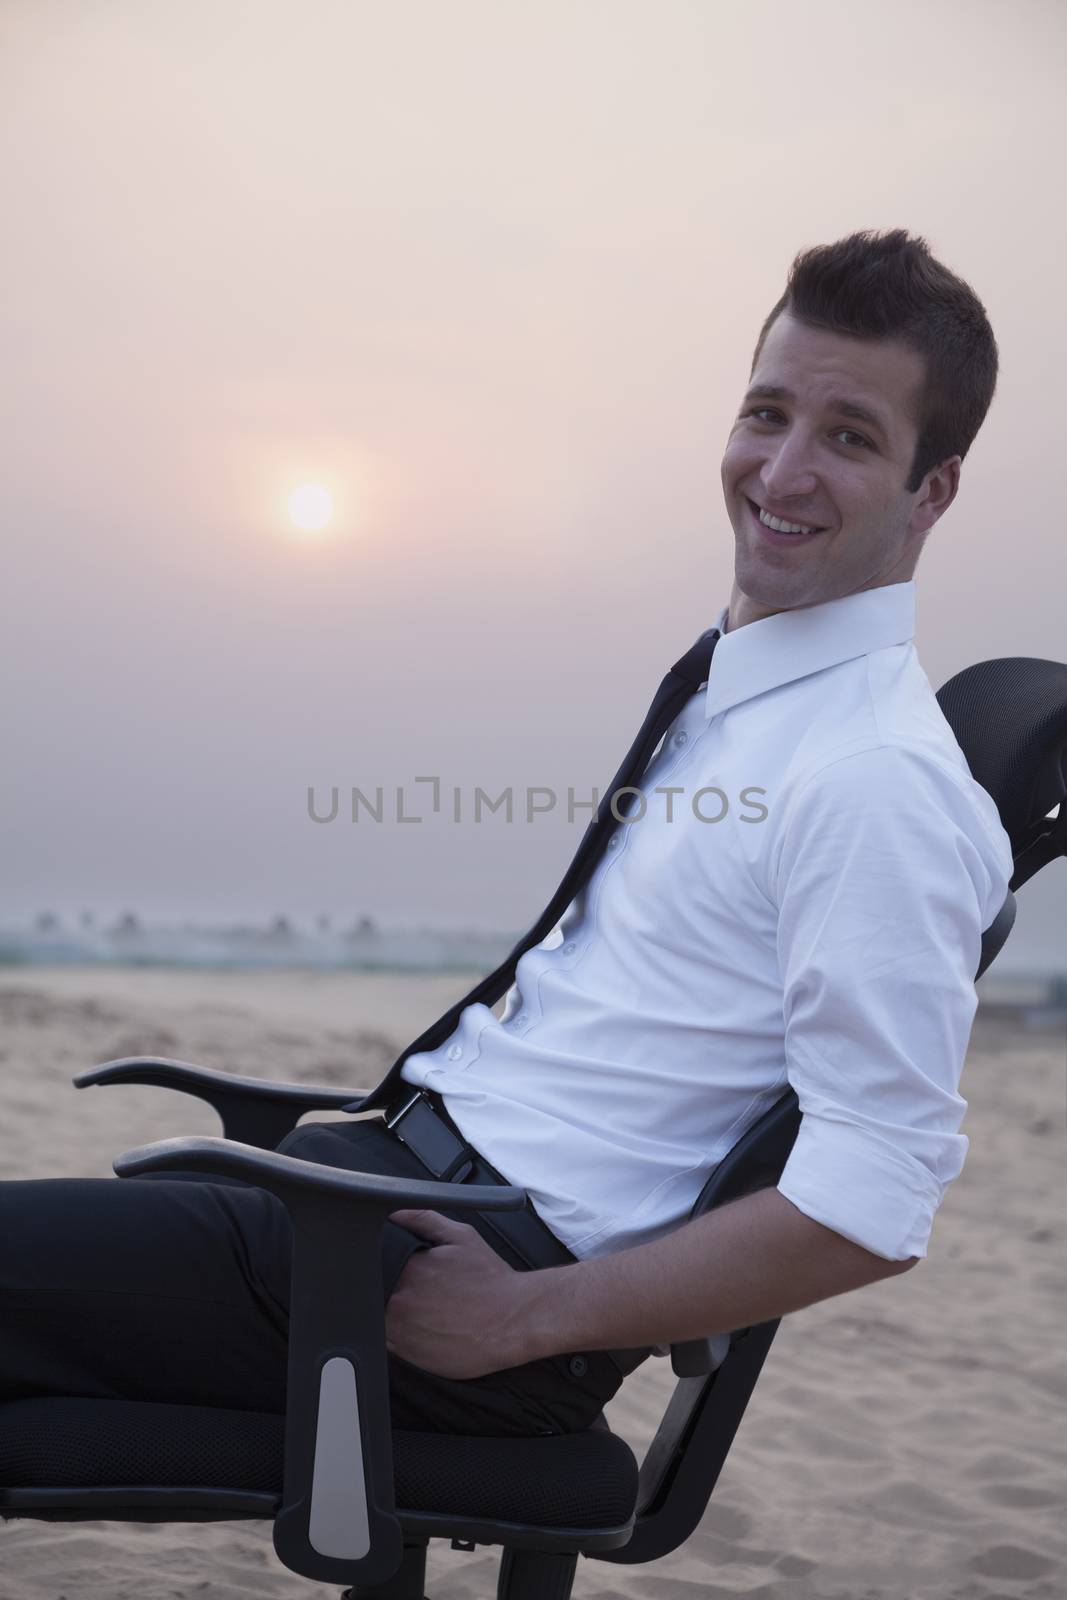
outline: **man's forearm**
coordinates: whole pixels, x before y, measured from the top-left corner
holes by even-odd
[[[529,1360],[564,1352],[673,1343],[754,1325],[906,1270],[919,1258],[888,1262],[806,1216],[774,1188],[767,1188],[693,1220],[663,1238],[610,1255],[530,1274]]]

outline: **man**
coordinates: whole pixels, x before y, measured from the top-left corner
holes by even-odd
[[[544,1249],[535,1260],[512,1259],[491,1228],[429,1211],[398,1211],[386,1229],[384,1282],[395,1423],[496,1433],[584,1428],[649,1347],[750,1325],[908,1269],[925,1254],[933,1216],[966,1151],[958,1083],[973,1018],[981,934],[1002,906],[1012,869],[1010,847],[991,798],[973,780],[913,650],[915,569],[925,539],[957,494],[961,463],[987,411],[996,384],[997,348],[979,300],[916,239],[897,231],[858,235],[800,255],[759,337],[748,387],[722,459],[722,484],[735,539],[735,576],[705,683],[686,700],[641,778],[641,803],[615,831],[553,934],[522,954],[502,1018],[472,1001],[442,1040],[403,1059],[401,1107],[381,1121],[302,1125],[278,1148],[307,1159],[425,1175],[403,1115],[411,1107],[501,1179],[527,1187]],[[98,1393],[281,1410],[283,1405],[289,1238],[281,1205],[250,1185],[171,1181],[2,1184],[9,1243],[0,1250],[0,1395]],[[804,1121],[779,1185],[687,1221],[709,1172],[789,1083],[796,1088]],[[144,1345],[160,1353],[150,1373],[136,1355]]]
[[[463,1378],[563,1351],[684,1340],[759,1322],[908,1269],[924,1254],[933,1213],[966,1153],[957,1085],[972,1022],[981,934],[1003,904],[1013,863],[993,802],[971,779],[912,647],[915,566],[929,532],[957,495],[961,461],[991,401],[997,368],[994,337],[973,294],[900,229],[879,240],[863,234],[800,257],[758,340],[749,386],[722,459],[723,491],[735,538],[735,577],[704,704],[687,717],[688,748],[669,773],[674,783],[761,784],[769,817],[758,827],[738,820],[728,843],[676,806],[673,831],[648,813],[628,829],[597,890],[650,960],[674,939],[670,968],[656,974],[626,1023],[639,1044],[620,1072],[590,1059],[588,1013],[568,1032],[568,1009],[609,1010],[624,982],[622,957],[568,988],[541,951],[523,958],[512,1014],[540,981],[557,985],[525,1032],[530,1067],[513,1086],[492,1029],[481,1034],[486,1063],[404,1072],[411,1082],[430,1081],[465,1134],[515,1181],[529,1185],[549,1221],[572,1221],[552,1187],[573,1191],[582,1141],[560,1149],[566,1117],[604,1116],[634,1159],[605,1159],[603,1132],[585,1138],[598,1157],[597,1183],[617,1183],[611,1232],[631,1247],[601,1253],[605,1230],[569,1242],[580,1263],[533,1274],[510,1273],[472,1229],[426,1212],[396,1216],[438,1246],[408,1264],[387,1312],[391,1349],[428,1370]],[[796,1087],[805,1121],[780,1184],[678,1227],[712,1167],[787,1085]],[[581,947],[612,937],[583,906],[563,930],[575,962],[597,960]],[[546,1151],[524,1163],[519,1147],[559,1119]],[[672,1197],[663,1205],[642,1177],[642,1160]],[[650,915],[641,894],[676,897]],[[653,1105],[654,1137],[641,1138]],[[632,1113],[615,1111],[622,1090]]]

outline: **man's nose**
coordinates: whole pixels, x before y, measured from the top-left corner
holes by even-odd
[[[763,485],[770,499],[782,500],[793,497],[809,495],[815,490],[817,483],[811,460],[810,448],[799,434],[791,432],[788,436],[780,438],[769,447],[761,473]]]

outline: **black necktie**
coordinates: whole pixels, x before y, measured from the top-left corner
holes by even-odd
[[[492,1006],[511,986],[518,961],[526,951],[544,940],[589,878],[605,852],[609,840],[634,801],[633,793],[625,796],[612,807],[612,798],[621,790],[637,789],[656,746],[685,704],[708,678],[710,664],[720,633],[711,629],[672,667],[663,680],[636,737],[599,806],[561,882],[541,916],[500,965],[404,1050],[377,1088],[344,1110],[356,1112],[376,1109],[401,1092],[400,1069],[409,1055],[437,1048],[454,1031],[465,1008],[476,1002]]]

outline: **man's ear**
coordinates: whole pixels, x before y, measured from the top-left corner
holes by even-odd
[[[931,470],[924,481],[924,487],[910,519],[909,531],[926,534],[952,503],[958,492],[962,459],[957,454]]]

